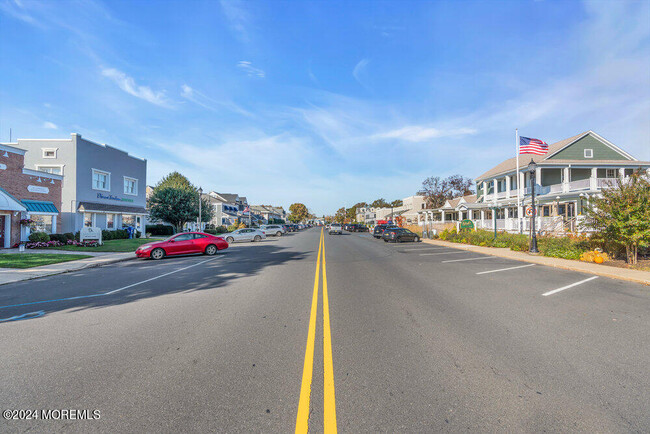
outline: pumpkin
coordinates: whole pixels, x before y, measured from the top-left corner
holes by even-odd
[[[595,255],[594,262],[598,264],[602,264],[604,261],[603,257],[599,255],[597,255],[596,257]]]

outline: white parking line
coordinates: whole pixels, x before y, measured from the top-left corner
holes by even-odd
[[[465,251],[451,251],[449,252],[428,253],[423,253],[419,255],[421,256],[440,255],[451,254],[469,253],[473,253],[474,252]]]
[[[404,249],[402,250],[405,251],[417,251],[434,250],[438,250],[449,249],[446,247],[432,247],[434,248],[428,247],[421,247],[423,248]]]
[[[60,301],[67,301],[79,299],[98,297],[114,294],[114,293],[139,285],[188,269],[222,257],[222,256],[212,258],[202,261],[161,275],[125,286],[108,292],[63,298],[37,301],[10,305],[0,306],[0,309],[7,308],[16,307]]]
[[[457,262],[464,261],[479,260],[484,259],[493,258],[493,256],[483,256],[485,257],[469,258],[464,259],[450,260],[442,261],[442,263]]]
[[[587,282],[598,278],[600,276],[594,276],[583,280],[566,286],[550,291],[549,291],[541,295],[546,296],[551,295],[564,290],[567,289],[574,287]]]
[[[529,265],[524,265],[506,268],[494,270],[485,271],[476,273],[477,275],[486,274],[504,271],[512,270],[522,268],[530,267],[536,265],[534,264],[527,264]]]

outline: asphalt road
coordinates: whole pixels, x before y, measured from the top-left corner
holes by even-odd
[[[0,287],[0,409],[51,410],[100,410],[100,420],[0,420],[0,431],[119,432],[289,432],[300,426],[299,405],[307,390],[308,429],[321,433],[332,418],[341,432],[511,431],[650,432],[650,288],[639,285],[419,243],[388,245],[365,234],[324,235],[326,268],[319,259],[320,230],[316,228],[264,243],[236,245],[214,257],[192,256],[153,261],[133,261]],[[323,315],[323,270],[327,278],[328,323]],[[311,319],[315,288],[318,292],[317,310]],[[314,289],[317,264],[321,279]]]

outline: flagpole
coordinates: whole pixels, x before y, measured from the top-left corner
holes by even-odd
[[[522,211],[520,203],[520,192],[521,184],[520,180],[519,171],[519,141],[518,130],[516,127],[516,138],[515,142],[516,158],[516,167],[517,165],[516,171],[517,193],[517,208],[518,222],[519,232],[522,233],[522,217],[521,215]]]

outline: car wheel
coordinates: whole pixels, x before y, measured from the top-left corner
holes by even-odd
[[[275,235],[278,237],[282,236],[282,232],[281,231],[277,231]]]
[[[150,253],[150,257],[155,260],[159,260],[163,258],[165,255],[165,251],[161,248],[156,248]]]
[[[253,241],[256,242],[257,242],[261,241],[261,237],[258,235],[255,236]]]
[[[228,237],[227,236],[226,241],[230,244],[234,242],[234,238],[232,237]]]
[[[420,241],[419,237],[415,236],[417,237],[414,237],[414,242],[419,242]]]
[[[212,244],[211,244],[207,246],[204,253],[211,256],[216,254],[218,250],[216,246]]]

